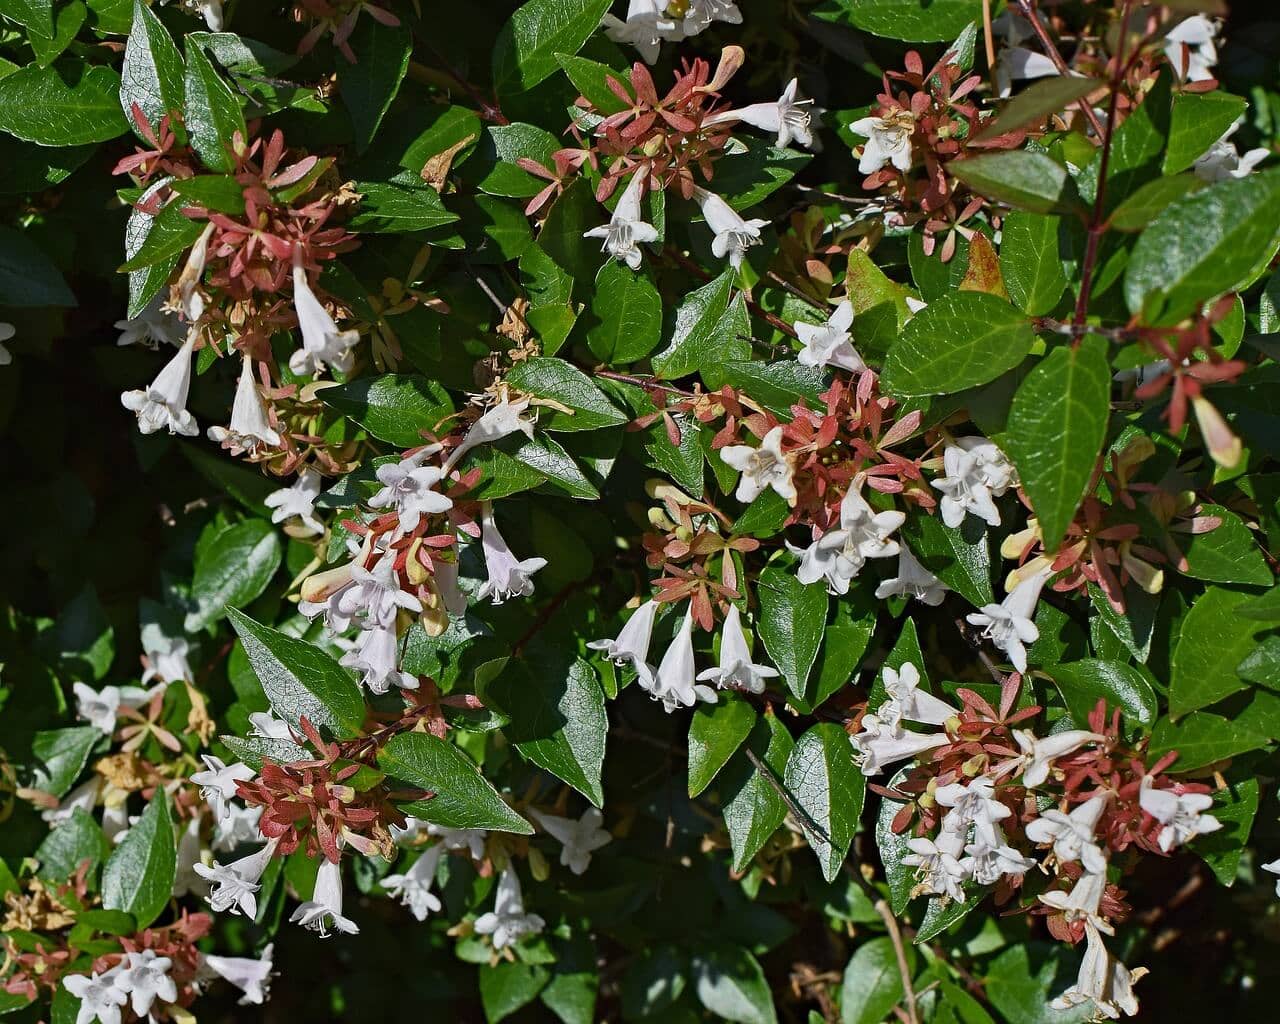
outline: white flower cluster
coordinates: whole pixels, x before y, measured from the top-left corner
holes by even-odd
[[[743,19],[733,0],[690,0],[680,3],[670,3],[666,0],[630,0],[625,20],[606,13],[602,22],[607,36],[615,42],[631,45],[637,49],[646,63],[653,64],[659,56],[662,42],[677,42],[699,34],[716,21],[739,25]]]

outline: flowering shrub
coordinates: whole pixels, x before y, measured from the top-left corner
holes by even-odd
[[[975,1024],[1266,1014],[1279,980],[1260,940],[1276,936],[1280,840],[1272,781],[1280,724],[1278,389],[1280,170],[1270,169],[1280,103],[1273,24],[1224,20],[1215,4],[997,0],[535,0],[444,5],[396,0],[0,0],[5,218],[0,234],[3,412],[11,464],[3,622],[0,1015],[65,1024],[262,1019],[561,1021]]]

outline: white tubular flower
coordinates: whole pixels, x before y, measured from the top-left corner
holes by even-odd
[[[967,614],[966,619],[970,624],[981,627],[983,636],[990,639],[995,646],[1004,651],[1017,671],[1025,672],[1027,668],[1026,645],[1038,639],[1039,632],[1032,619],[1039,595],[1047,576],[1045,571],[1021,581],[1002,603],[984,606],[979,612]]]
[[[485,846],[488,833],[484,829],[450,828],[430,823],[426,825],[427,834],[438,839],[447,850],[465,850],[473,861],[482,861],[485,856]]]
[[[361,632],[356,640],[356,645],[340,659],[340,665],[362,672],[361,683],[375,694],[386,694],[393,685],[404,690],[416,690],[420,684],[416,677],[400,670],[398,636],[393,622],[389,625],[377,624]]]
[[[943,829],[965,835],[970,825],[974,826],[976,838],[995,846],[998,834],[997,823],[1011,815],[1010,809],[995,798],[993,780],[983,777],[978,777],[965,784],[957,782],[938,788],[935,793],[935,799],[940,806],[950,808],[943,821]]]
[[[837,307],[825,324],[817,325],[800,322],[793,323],[797,334],[804,347],[797,355],[797,361],[802,365],[814,367],[831,366],[857,373],[867,367],[851,342],[851,329],[854,318],[853,306],[849,299],[845,299]]]
[[[865,776],[872,776],[880,773],[889,765],[915,757],[935,747],[947,744],[949,740],[945,733],[921,733],[904,730],[897,726],[879,720],[876,715],[868,714],[862,718],[862,731],[850,738],[855,748],[860,769]]]
[[[995,67],[995,78],[998,94],[1002,99],[1010,96],[1013,81],[1035,79],[1059,75],[1060,71],[1055,63],[1048,57],[1038,51],[1018,46],[1001,49]]]
[[[660,662],[655,674],[646,686],[646,679],[642,676],[639,681],[642,687],[648,690],[653,698],[662,702],[665,710],[670,713],[678,707],[691,707],[699,700],[715,704],[717,697],[715,691],[709,687],[697,684],[695,658],[692,640],[693,617],[691,607],[687,611],[680,627]]]
[[[216,226],[209,222],[192,246],[180,275],[171,292],[171,301],[191,325],[200,320],[205,308],[205,302],[200,287],[208,256],[208,244]]]
[[[215,820],[220,820],[230,813],[229,802],[237,796],[237,782],[252,780],[257,774],[253,769],[242,763],[236,762],[228,766],[220,759],[211,755],[203,755],[202,759],[206,766],[206,770],[192,775],[189,780],[200,787],[201,796],[209,803]]]
[[[897,511],[875,512],[861,496],[857,487],[851,487],[840,503],[840,528],[830,530],[806,549],[800,550],[788,545],[789,549],[802,556],[797,575],[801,582],[807,585],[825,578],[832,594],[847,594],[851,582],[861,571],[868,559],[890,557],[899,554],[899,544],[889,536],[905,522],[905,514]]]
[[[1280,858],[1268,863],[1260,865],[1261,869],[1273,874],[1280,876]],[[1277,878],[1275,890],[1276,897],[1280,898],[1280,878]]]
[[[294,305],[302,337],[302,348],[295,351],[289,358],[290,371],[300,376],[316,375],[326,365],[345,374],[353,365],[352,347],[360,340],[358,330],[339,331],[333,319],[320,302],[309,285],[300,247],[295,247],[293,273]]]
[[[95,1020],[105,1024],[121,1024],[121,1008],[128,1002],[128,994],[115,985],[122,969],[118,966],[100,975],[95,972],[89,975],[66,975],[63,979],[63,987],[79,1001],[75,1024],[88,1024]]]
[[[180,897],[190,894],[204,894],[207,888],[199,874],[193,870],[195,865],[200,862],[202,847],[200,836],[201,822],[199,816],[190,820],[179,836],[177,842],[175,874],[171,894],[175,897]]]
[[[141,678],[143,685],[157,679],[162,685],[184,680],[190,681],[194,679],[194,673],[188,659],[190,648],[189,642],[184,635],[169,635],[159,623],[147,622],[140,631],[140,641],[146,657],[147,667]],[[147,693],[146,700],[150,698],[160,687],[152,687]]]
[[[755,104],[722,112],[704,121],[704,127],[727,123],[744,122],[768,132],[776,133],[776,147],[783,148],[789,145],[793,139],[805,147],[813,147],[813,138],[811,132],[812,100],[796,98],[798,89],[798,79],[792,78],[777,101]]]
[[[1243,123],[1243,115],[1203,154],[1193,163],[1193,171],[1200,179],[1210,183],[1247,177],[1260,162],[1270,155],[1270,150],[1263,148],[1255,148],[1241,156],[1231,138]],[[1167,362],[1163,365],[1167,370]]]
[[[442,468],[443,475],[447,476],[467,452],[481,444],[493,443],[517,432],[523,433],[529,438],[533,437],[534,423],[527,415],[530,402],[527,397],[514,401],[504,398],[479,417],[468,431],[463,440],[450,454]]]
[[[242,996],[239,1000],[239,1005],[262,1005],[268,999],[270,982],[273,975],[273,944],[269,944],[263,949],[261,958],[228,957],[213,955],[202,955],[200,961],[201,968],[221,978],[241,990]]]
[[[293,743],[293,733],[287,723],[275,717],[271,711],[265,712],[256,712],[249,714],[248,718],[250,725],[250,736],[263,738],[287,740]]]
[[[715,236],[712,245],[713,254],[718,258],[728,258],[730,264],[735,270],[740,267],[747,249],[761,243],[760,229],[768,225],[769,221],[759,219],[745,220],[720,196],[701,188],[695,188],[693,196],[700,208],[708,226]]]
[[[423,465],[423,460],[439,450],[437,446],[430,446],[395,464],[379,466],[375,474],[383,487],[368,500],[372,508],[394,508],[399,516],[399,534],[410,532],[417,528],[422,516],[447,512],[453,505],[452,500],[434,489],[444,477],[444,471],[439,467]]]
[[[94,775],[92,778],[73,789],[54,807],[41,811],[41,819],[53,829],[73,816],[75,810],[79,809],[91,814],[102,792],[103,783],[100,776]]]
[[[222,32],[225,28],[223,5],[223,0],[193,0],[194,9],[204,17],[207,28],[212,32]]]
[[[733,0],[690,0],[686,6],[681,27],[685,36],[695,36],[716,21],[722,21],[729,24],[742,24],[742,15]]]
[[[885,118],[871,116],[865,117],[849,125],[850,131],[867,139],[859,165],[859,172],[864,175],[870,175],[890,164],[904,173],[910,169],[912,162],[911,139],[913,124],[909,116],[904,112],[895,117]]]
[[[979,885],[996,885],[1004,876],[1021,875],[1036,865],[1035,861],[1004,843],[1004,837],[997,828],[994,838],[977,833],[974,843],[965,846],[966,856],[960,861],[961,867]]]
[[[381,880],[381,884],[390,896],[399,900],[419,922],[425,921],[431,913],[439,911],[442,906],[440,899],[431,891],[439,861],[444,852],[443,844],[434,844],[426,849],[406,872],[387,875]]]
[[[514,944],[527,935],[540,933],[546,924],[539,915],[526,912],[523,903],[521,885],[514,868],[508,865],[502,872],[498,882],[494,910],[481,915],[474,923],[474,929],[477,934],[491,936],[494,948],[500,950]]]
[[[653,64],[658,58],[663,40],[679,41],[684,38],[683,25],[666,15],[667,5],[666,0],[630,0],[626,19],[622,20],[610,14],[604,16],[602,24],[609,39],[615,42],[634,46],[647,64]]]
[[[1105,736],[1085,730],[1070,730],[1054,734],[1042,739],[1025,730],[1014,730],[1014,737],[1022,752],[1021,759],[1023,765],[1022,784],[1030,790],[1043,784],[1047,779],[1054,760],[1077,750],[1087,743],[1105,741]]]
[[[642,220],[640,202],[648,172],[648,165],[634,172],[617,203],[608,225],[593,228],[583,233],[586,238],[603,238],[602,251],[608,252],[611,257],[625,263],[634,271],[640,267],[644,255],[638,244],[655,242],[659,236],[656,228]]]
[[[271,522],[280,523],[295,516],[308,535],[324,534],[324,525],[316,518],[314,504],[319,495],[322,481],[319,473],[305,466],[299,473],[292,485],[275,491],[263,501],[266,506],[273,509]]]
[[[876,587],[875,598],[883,600],[895,595],[914,600],[930,606],[939,606],[950,588],[925,568],[905,546],[900,545],[897,576],[885,580]]]
[[[488,577],[476,592],[479,600],[491,599],[496,606],[512,596],[527,597],[535,591],[531,576],[547,564],[546,559],[537,557],[520,560],[515,557],[497,527],[490,502],[484,502],[481,509],[482,547]]]
[[[770,488],[792,506],[797,496],[793,480],[794,468],[792,459],[781,450],[783,426],[772,427],[761,440],[758,448],[742,445],[731,445],[720,449],[721,460],[741,474],[734,497],[740,502],[748,505],[765,490]]]
[[[290,917],[290,921],[317,932],[321,938],[330,936],[330,928],[345,934],[358,934],[359,928],[354,922],[342,915],[343,897],[343,885],[340,865],[323,857],[318,871],[312,898],[299,905]]]
[[[934,841],[925,837],[912,838],[906,843],[911,852],[902,857],[902,864],[917,867],[917,876],[920,880],[912,894],[926,893],[940,895],[957,902],[963,902],[965,898],[962,884],[968,876],[958,856],[962,849],[963,839],[943,831]]]
[[[1095,873],[1087,871],[1081,874],[1070,891],[1052,890],[1040,895],[1039,900],[1046,905],[1062,913],[1067,922],[1086,921],[1108,934],[1113,934],[1113,929],[1100,915],[1100,902],[1105,891],[1106,879],[1105,871]]]
[[[273,448],[281,444],[281,437],[269,424],[266,407],[254,376],[252,361],[246,354],[242,361],[242,366],[233,403],[231,419],[228,427],[215,426],[208,428],[207,435],[209,439],[235,451],[253,451],[264,447]]]
[[[754,693],[762,693],[765,688],[765,680],[780,675],[772,666],[756,664],[752,661],[749,646],[740,619],[740,614],[736,605],[731,605],[722,628],[719,667],[705,670],[697,675],[698,680],[713,681],[718,687],[744,690]]]
[[[1052,843],[1054,854],[1060,862],[1080,861],[1087,872],[1098,874],[1105,872],[1107,858],[1094,840],[1094,831],[1106,805],[1106,796],[1095,796],[1081,804],[1068,814],[1056,809],[1048,810],[1026,827],[1025,834],[1029,841],[1039,844]]]
[[[194,417],[186,408],[191,377],[194,339],[189,337],[147,388],[121,393],[121,404],[137,415],[139,432],[150,434],[166,427],[170,433],[194,437],[199,431]]]
[[[139,687],[107,685],[97,692],[83,682],[75,682],[72,687],[76,700],[76,715],[109,736],[114,732],[120,708],[136,708],[147,702],[156,690],[145,690]]]
[[[270,863],[277,844],[277,839],[271,839],[260,849],[254,853],[225,865],[215,862],[211,867],[198,862],[193,866],[195,872],[211,884],[212,889],[207,899],[211,907],[217,913],[227,912],[240,913],[252,920],[256,917],[257,910],[256,895],[260,888],[260,879]]]
[[[1183,20],[1165,35],[1165,55],[1179,77],[1186,82],[1208,81],[1214,78],[1212,69],[1217,63],[1216,39],[1218,32],[1218,24],[1201,13]]]
[[[212,850],[220,852],[231,852],[242,844],[260,839],[259,824],[263,808],[259,807],[248,807],[232,801],[229,806],[230,813],[215,823],[215,832],[211,844]]]
[[[186,335],[186,328],[178,317],[165,307],[163,292],[152,299],[136,318],[117,320],[113,326],[121,332],[117,342],[119,346],[140,344],[154,351],[162,344],[180,347]]]
[[[1222,828],[1222,823],[1212,815],[1204,813],[1212,806],[1213,800],[1210,795],[1199,793],[1175,793],[1171,790],[1153,788],[1149,775],[1143,781],[1140,791],[1139,801],[1141,808],[1164,826],[1159,833],[1158,842],[1162,851],[1167,852],[1173,848],[1184,844],[1197,836],[1217,831]]]
[[[339,616],[359,621],[367,627],[381,626],[388,627],[394,626],[398,611],[402,609],[415,614],[422,611],[421,601],[414,595],[401,589],[399,575],[394,568],[395,554],[389,551],[377,562],[372,570],[367,570],[357,563],[351,567],[351,585],[341,591],[338,602]]]
[[[177,987],[169,973],[172,963],[170,958],[157,956],[154,950],[148,949],[139,952],[128,952],[128,966],[122,963],[114,983],[121,992],[129,995],[131,1008],[140,1018],[148,1015],[154,1002],[158,999],[163,1003],[173,1003],[177,998]]]
[[[1132,986],[1147,973],[1146,968],[1127,969],[1124,964],[1111,956],[1102,941],[1099,931],[1092,923],[1086,922],[1087,946],[1076,983],[1049,1004],[1051,1008],[1059,1010],[1069,1009],[1088,1003],[1093,1003],[1096,1018],[1119,1019],[1122,1015],[1133,1016],[1138,1013],[1139,1005]]]
[[[882,678],[888,698],[876,711],[876,719],[895,728],[901,720],[940,726],[960,714],[958,710],[920,687],[920,674],[917,667],[907,661],[898,670],[886,665],[882,670]]]
[[[957,439],[944,450],[944,476],[933,480],[932,486],[943,493],[940,508],[944,523],[953,529],[961,525],[967,512],[971,512],[992,526],[1000,526],[1000,517],[992,499],[1002,495],[1017,482],[1016,471],[1002,451],[993,443],[983,437],[966,437]]]
[[[603,827],[603,814],[592,806],[586,810],[578,820],[535,811],[530,812],[544,830],[561,844],[560,863],[576,875],[581,875],[587,870],[593,853],[612,841],[612,835]]]
[[[587,647],[600,651],[617,666],[631,665],[637,673],[648,681],[640,684],[646,689],[652,689],[652,669],[648,663],[648,655],[658,604],[653,600],[647,600],[633,613],[614,640],[604,639],[588,642]]]

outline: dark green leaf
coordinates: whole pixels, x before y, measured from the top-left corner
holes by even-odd
[[[1163,170],[1166,175],[1176,174],[1187,169],[1221,137],[1225,134],[1244,113],[1247,105],[1244,99],[1219,90],[1200,93],[1183,92],[1174,97],[1168,142],[1163,161]]]
[[[699,1000],[705,1008],[722,1020],[747,1024],[776,1024],[777,1019],[769,984],[760,965],[748,950],[723,943],[715,943],[695,952],[691,958],[694,986]]]
[[[497,1024],[534,1000],[550,979],[550,971],[544,965],[501,961],[492,965],[482,964],[479,971],[479,993],[487,1024]]]
[[[47,306],[70,307],[77,305],[75,297],[68,287],[62,274],[43,251],[18,230],[0,225],[0,304],[22,308]]]
[[[419,375],[385,374],[363,378],[319,392],[325,402],[364,427],[373,436],[402,448],[416,447],[424,443],[423,432],[435,432],[454,409],[449,393],[437,382]]]
[[[413,187],[388,183],[356,183],[362,199],[358,212],[352,219],[352,227],[363,232],[380,233],[408,233],[428,230],[458,221],[458,215],[445,208],[436,190],[428,186]]]
[[[725,361],[720,369],[726,382],[745,393],[775,413],[789,419],[792,406],[798,404],[813,407],[820,406],[818,395],[826,389],[826,374],[820,368],[804,366],[794,361],[767,363],[745,360]]]
[[[656,347],[661,338],[662,322],[662,300],[653,283],[645,273],[633,271],[623,263],[610,259],[601,268],[596,277],[591,307],[597,321],[587,332],[587,343],[594,355],[603,362],[613,365],[627,364],[644,358]]]
[[[896,953],[889,937],[877,937],[865,942],[857,948],[845,971],[841,995],[841,1024],[879,1024],[892,1016],[892,1011],[904,997],[904,987]],[[914,961],[914,949],[909,947],[905,950],[909,965]]]
[[[1172,659],[1169,705],[1171,715],[1178,716],[1209,705],[1247,686],[1235,669],[1253,648],[1255,634],[1261,628],[1257,622],[1240,617],[1235,610],[1247,600],[1249,595],[1211,586],[1198,598],[1182,621]]]
[[[1202,182],[1191,173],[1153,179],[1134,191],[1128,198],[1115,209],[1109,220],[1109,225],[1117,230],[1131,232],[1141,231],[1149,224],[1171,203],[1201,186]]]
[[[608,79],[612,78],[625,88],[630,87],[630,71],[619,72],[605,65],[583,57],[557,53],[555,58],[575,87],[599,112],[605,115],[621,112],[630,106],[608,86]]]
[[[282,552],[277,532],[271,524],[259,519],[245,521],[222,529],[211,544],[197,548],[191,594],[196,607],[185,616],[184,628],[189,632],[198,632],[222,617],[227,608],[246,605],[261,594],[280,565]]]
[[[574,55],[598,27],[609,6],[609,0],[528,0],[515,10],[500,31],[494,45],[492,64],[494,87],[500,97],[527,91],[559,69],[557,54]]]
[[[782,674],[791,692],[797,697],[804,698],[809,673],[815,661],[825,630],[829,597],[822,583],[803,585],[793,572],[770,566],[760,574],[757,591],[761,605],[757,628],[766,650]]]
[[[155,14],[142,0],[134,0],[132,25],[127,42],[121,73],[119,98],[122,109],[132,125],[132,108],[135,103],[141,110],[152,128],[157,130],[161,121],[168,114],[180,114],[184,107],[184,84],[185,68],[180,54],[167,30]],[[135,124],[134,132],[142,137]]]
[[[521,391],[541,398],[550,399],[572,411],[567,413],[556,409],[545,410],[551,415],[539,415],[539,428],[553,431],[580,431],[620,425],[626,421],[626,416],[614,406],[594,382],[570,363],[558,358],[536,357],[518,364],[507,374],[507,381]]]
[[[1118,662],[1089,659],[1057,665],[1048,670],[1078,727],[1087,728],[1087,720],[1100,698],[1105,699],[1108,710],[1119,707],[1125,716],[1146,726],[1151,726],[1155,721],[1158,707],[1155,691],[1141,671]]]
[[[1265,747],[1269,738],[1263,733],[1246,725],[1209,712],[1196,711],[1176,723],[1164,717],[1156,725],[1152,734],[1149,757],[1156,758],[1175,750],[1179,755],[1171,770],[1176,773],[1189,772],[1221,760]]]
[[[1012,150],[984,154],[948,164],[948,171],[976,191],[1017,209],[1044,214],[1070,212],[1079,207],[1080,201],[1065,167],[1045,153],[1022,150]]]
[[[116,72],[107,66],[67,62],[45,69],[33,64],[0,79],[0,129],[26,141],[45,146],[71,146],[111,140],[128,131],[128,125],[120,108],[119,94],[120,80]]]
[[[1215,582],[1264,586],[1273,584],[1274,577],[1251,531],[1236,514],[1219,505],[1202,505],[1197,515],[1201,517],[1219,519],[1221,524],[1206,533],[1186,535],[1179,545],[1185,557],[1186,566],[1182,571],[1193,578]]]
[[[225,173],[233,171],[236,165],[230,149],[234,135],[238,133],[242,140],[247,138],[247,130],[239,102],[201,48],[188,40],[186,47],[186,68],[184,113],[183,122],[192,146],[209,169]]]
[[[62,797],[74,784],[83,770],[93,747],[104,735],[93,726],[78,726],[38,732],[32,739],[33,788],[57,797]]]
[[[411,32],[403,25],[389,26],[372,17],[360,18],[350,38],[350,45],[357,58],[354,62],[343,61],[339,65],[338,88],[351,119],[357,152],[363,153],[370,145],[407,72],[413,47]]]
[[[82,863],[89,861],[88,878],[94,878],[96,869],[107,857],[112,849],[99,824],[81,808],[77,807],[68,818],[51,830],[35,851],[35,858],[39,862],[38,877],[62,884],[74,876]]]
[[[995,601],[991,583],[990,553],[985,525],[970,516],[956,530],[945,526],[938,517],[925,514],[908,516],[901,531],[912,553],[923,566],[976,607],[981,607]]]
[[[733,282],[733,272],[727,271],[714,280],[687,295],[676,311],[670,342],[664,350],[653,357],[653,366],[658,377],[662,379],[674,379],[688,375],[699,370],[710,361],[722,362],[729,358],[747,358],[750,354],[749,344],[741,354],[727,352],[716,346],[717,327],[725,317]]]
[[[838,724],[817,723],[798,739],[788,758],[784,774],[786,788],[811,821],[801,818],[799,822],[820,863],[824,878],[830,883],[838,876],[856,831],[865,793],[865,778],[854,764],[849,736]],[[816,825],[822,833],[815,833],[811,825]]]
[[[917,42],[947,42],[953,39],[972,22],[982,20],[982,8],[980,0],[837,0],[845,16],[857,28],[885,38]]]
[[[1024,127],[1042,124],[1047,117],[1058,113],[1077,100],[1081,99],[1104,84],[1096,80],[1069,76],[1052,76],[1032,83],[1011,99],[993,120],[985,123],[983,129],[974,137],[973,142],[983,142]]]
[[[722,809],[733,851],[733,870],[741,873],[785,819],[787,808],[779,793],[787,760],[795,743],[783,724],[772,714],[760,717],[754,725],[743,749],[734,754],[721,776]],[[764,771],[759,770],[745,751],[750,750],[763,765]]]
[[[756,721],[757,715],[751,704],[744,700],[724,696],[715,704],[698,703],[690,720],[688,738],[688,791],[690,797],[696,797],[703,792],[745,740]]]
[[[1000,249],[1000,268],[1005,285],[1014,303],[1028,315],[1041,316],[1054,310],[1067,284],[1059,251],[1059,217],[1015,211],[1005,218]]]
[[[167,793],[158,787],[156,793],[138,821],[129,829],[104,866],[102,880],[102,902],[105,909],[124,911],[133,915],[139,928],[144,928],[157,918],[168,904],[172,891],[177,861],[175,840]]]
[[[172,184],[173,189],[191,204],[209,210],[237,216],[245,214],[245,203],[243,189],[233,176],[226,175],[200,175],[189,179],[175,180]]]

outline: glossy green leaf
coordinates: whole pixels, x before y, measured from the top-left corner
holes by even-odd
[[[1244,113],[1247,105],[1244,99],[1219,90],[1201,93],[1183,92],[1174,97],[1167,150],[1164,155],[1163,168],[1165,175],[1171,175],[1186,170],[1220,138],[1225,134]]]
[[[595,279],[595,288],[591,303],[596,322],[588,330],[587,343],[594,355],[603,362],[612,365],[623,365],[645,358],[660,342],[662,327],[662,300],[655,286],[644,271],[633,271],[623,263],[610,259],[602,266]]]
[[[687,295],[676,311],[670,340],[666,348],[653,357],[654,370],[660,379],[675,379],[696,372],[712,360],[723,361],[729,358],[747,358],[750,353],[749,344],[745,352],[735,353],[717,345],[717,328],[727,311],[733,280],[732,271],[726,271],[717,278]]]
[[[746,739],[757,719],[756,711],[748,701],[723,696],[714,704],[698,703],[690,719],[688,738],[688,791],[690,797],[696,797],[704,791]]]
[[[1058,303],[1067,284],[1059,249],[1059,218],[1050,215],[1015,212],[1005,218],[1000,249],[1000,268],[1004,283],[1013,302],[1028,315],[1041,316],[1050,313]]]
[[[191,144],[207,167],[213,170],[226,173],[235,169],[235,162],[230,150],[233,137],[237,132],[243,140],[247,137],[247,129],[239,101],[200,47],[188,41],[186,48],[186,71],[183,122]]]
[[[93,726],[75,726],[45,731],[37,732],[32,741],[32,763],[33,775],[30,787],[57,797],[63,796],[78,779],[88,760],[91,750],[104,735]]]
[[[356,183],[363,199],[352,221],[352,227],[363,232],[376,233],[408,233],[428,230],[459,221],[459,216],[446,208],[436,190],[428,186],[410,186],[388,183]]]
[[[795,743],[784,725],[774,715],[764,715],[757,720],[746,741],[746,747],[735,752],[721,775],[720,786],[723,813],[733,851],[733,870],[742,872],[786,817],[787,807],[779,793],[788,758]],[[761,762],[763,770],[758,769],[747,749]]]
[[[893,1016],[892,1010],[905,998],[901,971],[892,942],[888,937],[876,937],[858,946],[845,970],[841,994],[841,1024],[879,1024]],[[913,965],[915,958],[914,949],[907,947],[908,966]]]
[[[384,374],[365,377],[319,392],[324,401],[362,426],[374,436],[402,448],[416,447],[425,443],[424,432],[434,432],[440,429],[443,422],[455,410],[450,395],[438,382],[419,375]]]
[[[413,48],[412,34],[405,25],[386,25],[372,16],[359,18],[348,42],[357,59],[338,63],[338,90],[351,119],[357,153],[369,148],[388,109],[395,98],[407,72]]]
[[[781,673],[790,691],[797,697],[803,698],[809,674],[821,645],[826,624],[829,599],[825,586],[820,582],[806,586],[799,581],[794,572],[770,566],[760,574],[756,590],[761,604],[757,628],[766,651]]]
[[[1155,721],[1158,709],[1156,692],[1140,670],[1118,662],[1092,659],[1083,660],[1057,665],[1047,669],[1078,727],[1087,729],[1087,720],[1100,698],[1106,701],[1108,711],[1118,706],[1125,716],[1146,726],[1151,726]]]
[[[1043,214],[1070,212],[1080,207],[1080,201],[1065,167],[1045,153],[1025,150],[1012,150],[984,154],[948,163],[948,171],[975,191],[1019,210]]]
[[[574,55],[598,27],[610,0],[526,0],[512,14],[500,31],[494,44],[492,61],[494,88],[500,97],[529,90],[559,69],[557,54]]]
[[[856,27],[877,36],[913,42],[949,42],[974,21],[982,22],[982,9],[980,0],[837,0],[843,16]]]
[[[1245,688],[1246,684],[1236,673],[1236,668],[1253,649],[1254,636],[1260,627],[1257,622],[1239,616],[1235,610],[1249,598],[1247,594],[1210,586],[1196,600],[1182,622],[1172,658],[1169,705],[1171,715],[1178,716],[1197,709],[1206,707],[1231,694]]]
[[[694,989],[701,1004],[719,1019],[740,1024],[776,1024],[777,1019],[769,984],[759,963],[748,950],[721,941],[695,950],[691,958]]]
[[[180,114],[184,107],[184,84],[185,68],[180,54],[167,30],[153,11],[141,0],[134,0],[132,25],[126,46],[121,73],[119,103],[132,124],[132,110],[134,103],[139,107],[153,129],[157,129],[166,114]],[[142,137],[135,124],[134,132]]]
[[[1176,542],[1185,556],[1186,566],[1182,571],[1193,578],[1215,582],[1261,586],[1271,585],[1275,579],[1252,532],[1236,514],[1221,506],[1208,504],[1200,506],[1198,517],[1219,519],[1219,525],[1205,533],[1179,536]]]
[[[32,64],[0,79],[0,130],[42,146],[71,146],[111,140],[127,132],[129,127],[119,104],[120,77],[110,67],[66,62],[45,68]]]
[[[105,909],[124,911],[133,915],[139,927],[144,928],[157,918],[169,902],[176,872],[177,854],[168,796],[163,789],[158,789],[140,818],[128,831],[105,864],[102,877],[102,904]]]
[[[923,566],[973,605],[979,608],[995,601],[991,581],[991,558],[985,525],[971,516],[954,529],[945,526],[937,516],[916,514],[908,516],[901,530],[911,552]]]
[[[865,793],[865,778],[855,765],[849,736],[838,724],[827,722],[814,725],[798,739],[788,758],[784,773],[785,786],[809,820],[802,817],[799,822],[820,864],[824,878],[830,883],[838,876],[856,831]]]
[[[553,401],[569,412],[551,406],[539,418],[539,427],[550,431],[582,431],[622,425],[627,419],[590,378],[564,359],[536,357],[518,364],[507,374],[507,381],[522,392]]]
[[[185,617],[184,628],[189,632],[197,632],[220,619],[228,608],[246,605],[261,594],[281,564],[282,552],[278,534],[271,524],[260,519],[251,519],[228,527],[219,532],[211,544],[197,548],[191,591],[194,608]]]

